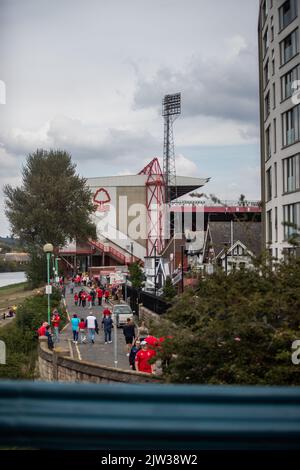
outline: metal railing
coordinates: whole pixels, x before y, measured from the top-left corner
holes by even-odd
[[[42,449],[117,449],[138,450],[165,449],[170,450],[237,449],[300,449],[300,387],[247,387],[213,386],[137,385],[120,384],[116,385],[72,384],[32,382],[2,382],[0,384],[0,432],[1,446],[12,446]]]

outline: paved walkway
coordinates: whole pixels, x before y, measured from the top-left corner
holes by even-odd
[[[104,337],[104,333],[101,325],[103,308],[97,305],[90,310],[87,305],[86,308],[75,306],[73,297],[70,293],[70,289],[66,285],[66,297],[65,297],[67,309],[70,317],[74,314],[77,314],[79,318],[85,318],[92,312],[96,316],[99,327],[99,335],[95,334],[95,344],[79,344],[75,345],[73,342],[72,329],[70,323],[66,326],[60,335],[60,341],[59,346],[69,349],[72,357],[80,360],[92,362],[111,367],[115,367],[114,358],[114,339],[115,332],[117,329],[118,363],[117,367],[126,370],[130,370],[128,358],[126,355],[125,340],[122,328],[118,328],[114,327],[112,335],[113,342],[110,344],[105,344]],[[80,288],[73,290],[79,292]]]

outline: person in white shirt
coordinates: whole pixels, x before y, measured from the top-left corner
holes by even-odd
[[[95,340],[95,331],[97,330],[98,326],[96,318],[91,312],[87,317],[86,319],[88,332],[88,341],[94,344]]]

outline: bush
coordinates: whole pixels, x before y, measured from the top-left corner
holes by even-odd
[[[37,357],[37,330],[43,321],[47,320],[47,295],[40,294],[33,297],[29,297],[18,307],[16,318],[9,324],[0,329],[0,340],[4,341],[6,345],[7,357],[7,365],[0,365],[0,378],[21,379],[33,379],[35,374],[35,368]],[[61,296],[58,290],[54,289],[51,298],[51,308],[58,308],[62,319],[61,326],[63,326],[67,321],[65,312],[61,309],[60,304]]]
[[[161,355],[165,362],[164,375],[166,381],[182,383],[235,384],[300,384],[300,368],[291,363],[292,345],[293,341],[300,338],[300,261],[294,260],[288,264],[282,263],[274,270],[261,264],[251,271],[246,270],[233,272],[228,275],[221,271],[200,281],[196,290],[188,290],[177,300],[168,312],[165,319],[157,327],[157,334],[173,335],[173,339],[166,341]]]

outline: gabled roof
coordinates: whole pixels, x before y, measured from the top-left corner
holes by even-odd
[[[234,221],[232,224],[233,232],[231,235],[231,222],[209,222],[208,227],[213,248],[216,258],[224,249],[225,242],[229,248],[238,241],[239,241],[257,257],[261,252],[262,241],[261,224],[260,222],[250,222]],[[233,244],[230,242],[233,238]]]

